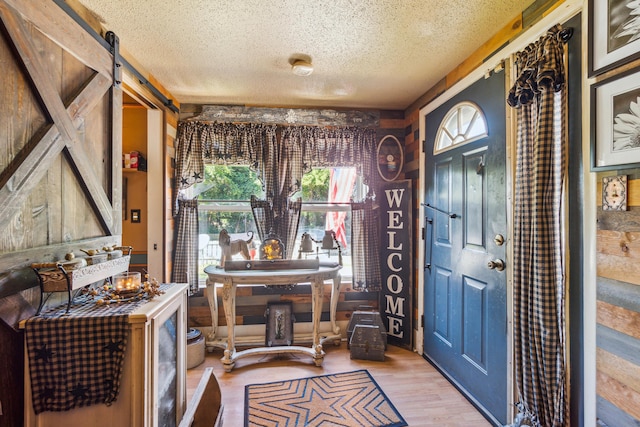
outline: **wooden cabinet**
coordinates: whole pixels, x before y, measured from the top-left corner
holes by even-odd
[[[25,353],[25,426],[52,427],[103,427],[120,426],[143,427],[177,426],[184,412],[186,405],[186,326],[187,284],[173,284],[165,288],[165,293],[142,305],[129,315],[129,336],[126,351],[118,399],[109,406],[101,404],[77,408],[62,412],[45,412],[35,415],[32,407],[29,367],[29,363]]]

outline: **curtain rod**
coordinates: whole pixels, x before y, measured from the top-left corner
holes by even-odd
[[[120,55],[119,50],[112,51],[112,44],[106,40],[98,33],[73,9],[63,0],[52,0],[78,24],[97,41],[107,50],[114,55],[114,62],[119,65],[124,65],[139,81],[143,85],[149,88],[153,95],[161,101],[163,105],[175,113],[179,113],[179,109],[173,104],[173,100],[168,98],[161,92],[139,72],[136,68]],[[116,34],[110,31],[105,36],[110,37],[110,33],[114,38]]]

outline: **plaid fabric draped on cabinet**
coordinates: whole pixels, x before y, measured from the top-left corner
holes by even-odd
[[[557,25],[548,31],[546,35],[515,55],[517,79],[506,100],[517,112],[516,182],[514,212],[514,346],[519,418],[529,420],[533,426],[568,426],[566,385],[565,308],[565,260],[562,212],[563,184],[566,173],[566,100],[564,54],[564,46],[560,36],[561,27]]]

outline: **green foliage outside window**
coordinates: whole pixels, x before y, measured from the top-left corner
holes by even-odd
[[[222,228],[233,234],[246,233],[250,231],[256,232],[253,216],[251,210],[243,211],[227,212],[223,209],[207,210],[207,205],[213,203],[218,206],[224,205],[223,200],[248,202],[252,194],[262,199],[263,195],[262,184],[255,173],[245,166],[206,165],[205,170],[205,179],[202,185],[207,189],[199,194],[200,206],[200,216],[199,233],[208,234],[212,237],[217,236]],[[330,169],[315,169],[305,174],[302,180],[302,190],[293,196],[293,198],[302,197],[303,202],[327,202],[330,182]],[[326,216],[326,212],[301,212],[300,230],[315,229],[314,237],[321,238],[319,234],[324,228]],[[242,203],[234,203],[235,207]],[[205,202],[214,200],[218,202]]]
[[[199,200],[203,201],[210,200],[219,200],[249,201],[252,194],[261,197],[263,193],[262,185],[255,172],[246,167],[215,165],[206,165],[205,170],[205,178],[204,183],[208,188],[199,195]],[[256,232],[252,211],[242,212],[208,211],[201,207],[199,229],[200,234],[208,234],[216,237],[223,228],[232,233],[245,233],[249,231]]]
[[[303,202],[318,201],[322,201],[326,202],[328,198],[330,175],[329,169],[315,169],[304,175],[302,181],[302,188],[301,195]],[[324,228],[326,213],[322,212],[303,212],[301,214],[299,229],[306,231],[313,228],[322,230]],[[322,238],[316,233],[312,233],[314,238]]]

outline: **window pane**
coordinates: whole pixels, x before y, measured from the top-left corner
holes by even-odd
[[[322,261],[338,262],[338,252],[336,244],[333,249],[322,249],[322,242],[326,230],[335,230],[336,239],[340,245],[343,261],[342,278],[351,278],[350,240],[351,236],[351,215],[349,202],[353,199],[362,200],[366,192],[366,187],[362,183],[362,178],[357,176],[355,168],[325,168],[314,169],[303,177],[301,190],[293,198],[302,197],[303,203],[298,232],[291,258],[308,258],[317,257]],[[263,199],[262,185],[255,173],[247,167],[235,166],[207,165],[205,169],[205,181],[200,185],[199,204],[199,271],[201,281],[207,280],[203,270],[207,265],[220,265],[220,249],[217,241],[221,229],[226,229],[234,239],[248,240],[252,231],[254,235],[251,247],[255,257],[260,244],[249,200],[252,194]],[[309,233],[317,243],[311,253],[299,253],[299,246],[303,233]],[[238,255],[233,259],[241,259]]]
[[[487,127],[486,122],[481,110],[474,104],[470,102],[461,102],[453,107],[443,119],[436,134],[436,140],[434,146],[434,153],[437,153],[453,146],[473,141],[481,138],[487,136]]]
[[[210,200],[249,200],[251,195],[255,195],[260,198],[263,194],[262,185],[255,172],[246,166],[205,165],[205,176],[203,184],[204,190],[199,195],[199,200],[207,199]]]

